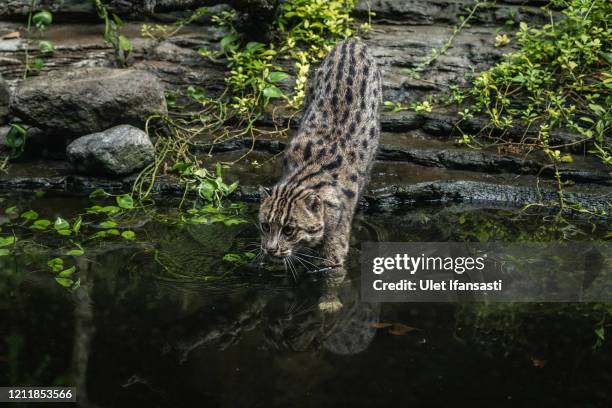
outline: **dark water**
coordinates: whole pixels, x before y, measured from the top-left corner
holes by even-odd
[[[136,241],[113,240],[87,249],[87,255],[76,260],[82,287],[72,292],[56,284],[45,262],[55,255],[52,249],[32,244],[27,254],[0,258],[0,385],[74,385],[84,406],[109,407],[243,406],[248,407],[293,406],[443,406],[456,405],[612,407],[612,350],[608,341],[598,345],[595,329],[606,324],[612,306],[588,304],[511,305],[459,304],[368,304],[359,302],[357,261],[360,241],[548,240],[560,235],[539,214],[516,219],[517,211],[451,206],[407,209],[400,212],[360,212],[354,226],[350,276],[339,293],[345,308],[336,314],[318,312],[319,287],[314,273],[295,283],[281,272],[221,260],[226,253],[242,253],[257,238],[253,225],[168,225],[144,218],[135,223]],[[87,202],[47,198],[30,203],[42,214],[51,217],[75,212]],[[601,239],[606,231],[586,224],[563,231],[574,239]],[[395,330],[381,329],[382,323],[396,323]]]

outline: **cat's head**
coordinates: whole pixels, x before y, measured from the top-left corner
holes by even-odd
[[[288,257],[298,251],[300,247],[307,247],[314,246],[320,243],[323,237],[325,227],[323,203],[321,198],[317,192],[312,190],[284,185],[276,186],[271,189],[260,187],[260,195],[262,199],[259,215],[259,219],[261,239],[261,248],[266,254],[276,258],[283,258]]]

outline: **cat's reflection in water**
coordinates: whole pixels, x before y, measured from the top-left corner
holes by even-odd
[[[342,306],[334,310],[322,311],[320,307],[320,297],[312,296],[306,298],[284,299],[276,299],[271,301],[269,305],[270,309],[279,307],[273,303],[278,302],[286,309],[284,313],[278,314],[271,311],[267,316],[266,327],[266,342],[272,349],[286,349],[294,351],[324,350],[337,354],[347,355],[359,353],[367,348],[374,338],[379,317],[379,304],[360,302],[358,293],[351,280],[344,280],[335,287],[335,295]]]
[[[333,311],[321,311],[319,306],[321,294],[309,287],[295,287],[273,292],[262,290],[252,291],[241,296],[242,306],[231,317],[226,315],[216,323],[208,324],[195,335],[189,336],[185,333],[168,351],[178,352],[179,362],[184,362],[201,347],[216,347],[221,350],[237,344],[252,335],[264,337],[257,340],[264,349],[273,350],[308,351],[326,350],[333,353],[345,355],[359,353],[367,348],[375,336],[380,309],[378,304],[360,302],[358,292],[351,280],[344,280],[336,286],[335,294],[343,306]]]

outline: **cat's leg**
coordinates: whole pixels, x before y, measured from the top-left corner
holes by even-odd
[[[338,290],[346,275],[345,263],[349,248],[350,232],[350,219],[346,218],[339,223],[338,228],[325,239],[322,248],[322,256],[325,260],[323,264],[331,269],[324,272],[322,295],[319,301],[319,310],[326,312],[335,312],[341,309],[343,306],[337,294]]]

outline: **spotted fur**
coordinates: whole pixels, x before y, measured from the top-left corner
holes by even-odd
[[[317,69],[310,84],[304,106],[304,113],[299,129],[290,142],[284,154],[282,178],[270,189],[261,188],[262,202],[259,216],[262,233],[262,248],[270,255],[283,258],[298,252],[300,247],[306,246],[310,247],[321,246],[320,258],[324,259],[323,265],[342,269],[348,251],[351,223],[358,200],[366,185],[379,142],[380,129],[379,114],[382,97],[380,72],[374,59],[364,43],[354,39],[348,39],[337,44]]]

